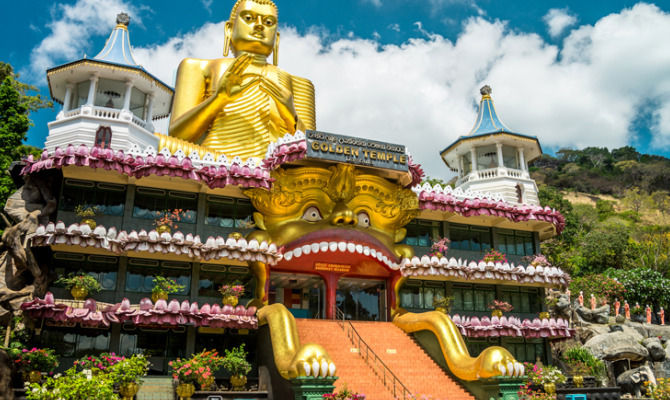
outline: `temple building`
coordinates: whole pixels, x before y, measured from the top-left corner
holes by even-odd
[[[402,144],[391,144],[318,131],[310,117],[311,81],[292,76],[296,93],[295,131],[286,121],[287,132],[269,130],[267,148],[260,157],[241,157],[204,146],[222,137],[213,129],[233,112],[202,117],[203,136],[191,145],[179,130],[186,105],[181,87],[190,71],[188,59],[180,66],[175,90],[159,80],[135,61],[129,39],[128,15],[122,14],[100,54],[47,70],[51,98],[63,106],[50,127],[41,158],[25,160],[22,177],[47,177],[58,206],[31,236],[29,243],[39,263],[49,272],[47,293],[23,304],[24,313],[32,320],[34,346],[56,348],[64,368],[83,355],[111,351],[125,356],[142,352],[150,356],[152,376],[168,376],[168,361],[207,349],[225,349],[245,342],[254,366],[248,381],[274,399],[296,397],[295,380],[301,376],[339,377],[334,386],[345,384],[375,399],[392,398],[400,386],[409,393],[460,398],[483,398],[484,378],[522,375],[521,362],[551,362],[548,341],[572,336],[567,321],[545,315],[545,290],[567,286],[568,275],[556,267],[535,261],[542,241],[559,234],[565,226],[563,215],[538,203],[537,188],[528,171],[528,163],[542,154],[538,138],[513,132],[502,123],[495,110],[489,86],[484,86],[475,127],[439,153],[448,167],[459,174],[455,187],[421,183],[423,173]],[[58,277],[84,270],[100,283],[102,291],[75,301],[67,290],[52,284]],[[399,382],[383,384],[362,358],[364,351],[374,351]],[[151,301],[154,277],[173,278],[182,288],[165,300]],[[221,305],[220,285],[240,281],[246,289],[237,306]],[[495,300],[508,303],[514,308],[502,316],[491,316],[490,306]],[[170,132],[156,133],[152,121],[171,115]],[[438,298],[452,298],[449,315],[434,311]],[[295,346],[280,334],[298,336],[301,343],[313,342],[323,347]],[[96,215],[83,221],[77,210],[93,207]],[[440,385],[429,385],[416,375],[435,376]],[[395,357],[418,360],[414,365],[401,364]],[[440,335],[452,322],[456,328],[447,335]],[[504,360],[476,365],[473,360]],[[311,354],[309,359],[290,358],[298,354]],[[229,101],[247,101],[244,94]],[[168,227],[156,221],[168,217]],[[495,249],[502,258],[489,258]],[[200,119],[186,122],[199,127]]]

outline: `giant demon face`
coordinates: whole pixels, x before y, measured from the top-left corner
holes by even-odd
[[[376,175],[365,174],[351,165],[338,164],[329,168],[313,167],[301,167],[290,169],[278,169],[273,175],[275,181],[272,190],[252,189],[245,191],[258,211],[254,216],[256,225],[265,232],[270,240],[280,246],[284,246],[285,260],[297,252],[320,253],[323,258],[327,253],[348,252],[366,257],[376,258],[388,265],[399,261],[399,257],[411,257],[413,253],[411,247],[397,243],[404,239],[406,232],[404,226],[418,214],[418,200],[413,192]]]

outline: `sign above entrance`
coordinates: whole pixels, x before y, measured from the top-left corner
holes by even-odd
[[[307,149],[306,158],[325,160],[403,171],[408,171],[408,157],[405,151],[405,146],[365,139],[316,131],[306,130]]]
[[[351,265],[343,264],[316,262],[314,265],[314,269],[318,271],[324,271],[333,272],[346,273],[351,271]]]

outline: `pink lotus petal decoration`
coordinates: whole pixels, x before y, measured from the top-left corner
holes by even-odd
[[[48,292],[43,299],[36,298],[21,305],[23,312],[31,318],[48,320],[57,325],[108,328],[113,323],[128,323],[141,326],[171,327],[184,325],[221,327],[219,328],[257,329],[258,321],[255,315],[256,307],[246,308],[240,305],[233,309],[220,308],[217,304],[212,306],[205,304],[199,311],[196,303],[190,304],[188,300],[184,300],[180,303],[175,299],[168,301],[160,300],[154,305],[149,298],[142,299],[139,305],[131,305],[126,298],[120,303],[98,306],[94,299],[87,299],[81,307],[74,307],[54,301],[52,293]],[[218,311],[212,314],[213,309]]]

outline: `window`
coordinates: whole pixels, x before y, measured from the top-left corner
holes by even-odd
[[[417,309],[434,309],[433,302],[436,297],[445,297],[446,293],[446,289],[445,282],[438,282],[414,280],[408,280],[406,284],[400,289],[400,302],[402,307]]]
[[[94,146],[99,147],[104,149],[111,148],[112,131],[109,126],[99,126],[96,132],[95,141]]]
[[[63,357],[70,357],[79,358],[85,355],[95,355],[109,351],[110,339],[109,331],[91,330],[79,330],[75,331],[68,328],[52,327],[46,327],[38,337],[40,347],[49,348],[54,349],[57,354]]]
[[[87,103],[88,98],[88,94],[90,85],[90,80],[87,80],[74,85],[71,97],[71,102],[68,109],[75,109]]]
[[[541,298],[537,288],[513,287],[507,286],[503,286],[501,290],[501,300],[510,303],[514,308],[513,313],[538,313],[542,311],[541,306]]]
[[[468,151],[468,153],[463,154],[462,159],[463,175],[468,175],[471,171],[472,164],[471,161],[471,155]]]
[[[473,226],[457,224],[449,224],[449,230],[451,243],[450,245],[451,249],[478,251],[488,251],[491,247],[491,229],[487,227]]]
[[[70,273],[75,273],[83,271],[92,276],[99,282],[103,290],[115,290],[116,286],[118,265],[118,257],[103,256],[95,255],[87,255],[75,253],[55,253],[53,259],[55,273],[59,276],[65,276]]]
[[[498,167],[497,151],[497,147],[494,145],[485,146],[476,148],[477,160],[476,158],[477,165],[477,169],[479,171]]]
[[[241,199],[213,196],[207,196],[207,216],[204,224],[227,228],[251,229],[254,227],[253,216],[253,207],[248,199]]]
[[[254,280],[247,267],[233,266],[210,265],[202,264],[200,268],[200,276],[199,281],[198,296],[205,297],[215,297],[220,298],[221,296],[218,290],[223,283],[231,283],[238,282],[245,286],[245,293],[240,299],[240,304],[243,304],[252,299],[255,285]]]
[[[421,220],[413,220],[406,226],[407,232],[406,236],[403,242],[408,245],[414,246],[431,247],[433,239],[440,235],[439,234],[440,222]]]
[[[128,266],[126,276],[126,283],[125,290],[129,292],[146,293],[150,293],[153,288],[153,279],[157,276],[161,276],[175,280],[179,284],[185,286],[182,290],[174,294],[177,295],[189,295],[190,291],[191,271],[191,266],[189,263],[143,259],[138,259],[132,258],[128,260]]]
[[[517,255],[522,256],[531,255],[535,254],[533,236],[531,232],[497,229],[495,236],[496,248],[503,253],[509,255]]]
[[[503,158],[503,163],[505,167],[513,169],[519,169],[518,156],[518,150],[514,147],[504,145],[502,148]]]
[[[197,194],[141,187],[136,188],[135,199],[133,210],[133,217],[145,219],[155,219],[161,216],[164,212],[168,211],[179,210],[180,220],[175,222],[179,226],[184,223],[195,224],[197,219]]]
[[[130,111],[138,118],[144,120],[145,118],[145,112],[146,94],[142,92],[135,87],[131,88]]]
[[[471,311],[482,312],[489,311],[488,306],[495,298],[495,287],[490,285],[482,285],[460,284],[455,283],[452,290],[452,294],[454,298],[453,302],[452,311],[455,313],[459,313]]]
[[[521,362],[526,362],[535,363],[538,359],[543,362],[547,363],[545,352],[545,347],[542,340],[534,339],[510,338],[506,338],[501,341],[501,345],[510,351],[517,360]]]
[[[142,353],[149,357],[164,357],[173,358],[186,356],[186,333],[180,332],[161,330],[150,331],[141,329],[134,332],[122,331],[120,337],[120,355],[127,356]]]
[[[73,212],[78,205],[95,207],[98,213],[105,215],[118,216],[123,216],[126,196],[126,187],[122,185],[111,184],[107,183],[100,183],[70,179],[65,179],[59,204],[60,210]]]
[[[98,80],[96,93],[94,103],[95,106],[100,107],[104,107],[114,109],[121,109],[124,102],[123,97],[126,90],[126,82],[101,78]]]

